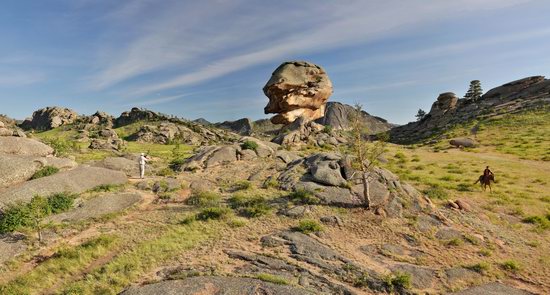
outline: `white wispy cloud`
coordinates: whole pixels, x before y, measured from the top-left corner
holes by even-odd
[[[0,87],[16,87],[29,85],[41,82],[45,80],[45,76],[40,73],[24,73],[8,72],[4,73],[0,72]]]
[[[521,0],[490,0],[482,1],[468,0],[446,1],[362,1],[356,0],[328,2],[310,1],[266,3],[262,6],[250,5],[250,1],[204,1],[192,3],[174,2],[145,19],[135,20],[136,15],[143,16],[144,12],[139,10],[152,7],[143,4],[141,0],[139,4],[124,6],[120,12],[114,14],[121,18],[128,17],[139,24],[137,30],[129,33],[136,36],[130,39],[127,45],[107,50],[99,62],[100,70],[90,79],[91,87],[102,90],[125,81],[130,82],[128,94],[140,95],[193,85],[213,79],[257,65],[269,62],[278,62],[292,56],[368,42],[389,34],[394,34],[444,18],[453,17],[466,12],[500,8],[525,2]],[[427,55],[448,50],[460,50],[460,48],[443,46],[438,49],[431,49],[416,55]],[[132,83],[132,79],[154,73],[163,78]],[[485,42],[505,42],[497,40],[486,40]]]

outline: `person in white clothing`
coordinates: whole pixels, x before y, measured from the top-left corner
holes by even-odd
[[[146,153],[141,153],[141,155],[139,159],[140,177],[142,179],[144,178],[145,168],[146,164],[149,160],[145,154]]]

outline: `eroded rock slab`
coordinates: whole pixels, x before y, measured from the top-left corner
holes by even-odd
[[[117,185],[127,183],[127,178],[123,172],[103,168],[82,166],[69,171],[61,172],[50,176],[28,181],[20,185],[4,190],[0,192],[0,208],[4,207],[9,204],[16,202],[29,202],[34,195],[48,196],[57,193],[67,192],[72,193],[81,193],[101,185]]]
[[[51,217],[51,221],[61,222],[64,221],[77,221],[100,217],[110,213],[118,212],[130,207],[142,200],[142,195],[135,193],[114,193],[110,194],[105,194],[83,202],[77,207],[66,212]]]
[[[50,147],[36,140],[31,139],[27,138],[17,137],[7,136],[9,137],[0,137],[0,154],[16,155],[23,156],[47,156],[53,154],[54,150]]]
[[[504,294],[509,295],[529,295],[534,293],[508,286],[501,283],[495,282],[491,282],[493,283],[489,283],[473,287],[457,292],[451,293],[449,294],[462,295],[502,295]]]
[[[247,278],[208,276],[196,277],[181,280],[163,281],[163,282],[137,287],[132,287],[121,294],[127,295],[155,295],[159,294],[168,295],[187,295],[210,294],[243,295],[273,294],[284,295],[299,295],[314,294],[304,289],[296,287],[280,285],[262,281],[257,279]]]
[[[5,235],[0,235],[0,264],[12,259],[17,255],[25,251],[27,247],[25,243],[25,236],[21,234],[9,234]]]

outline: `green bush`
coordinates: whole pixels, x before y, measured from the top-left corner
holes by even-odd
[[[299,222],[298,226],[293,229],[296,231],[298,231],[303,233],[306,234],[314,232],[318,232],[323,231],[323,227],[316,221],[311,219],[304,219]]]
[[[333,129],[334,128],[330,125],[325,125],[323,128],[323,132],[328,134],[332,133]]]
[[[201,207],[215,207],[219,206],[221,201],[221,197],[219,194],[212,192],[206,192],[202,191],[204,192],[199,192],[192,195],[192,196],[187,199],[186,204]]]
[[[47,199],[48,203],[49,209],[51,212],[55,214],[63,212],[68,210],[73,207],[74,201],[76,197],[77,196],[66,193],[59,193],[57,194],[52,195]]]
[[[12,232],[21,228],[34,225],[38,218],[67,211],[68,209],[72,208],[74,202],[75,196],[67,193],[57,193],[46,198],[39,196],[35,196],[28,204],[14,204],[7,207],[0,216],[0,233],[5,233]]]
[[[105,184],[97,186],[90,190],[92,192],[111,192],[116,191],[121,189],[124,185],[110,184]]]
[[[484,262],[482,262],[475,264],[464,267],[466,268],[479,273],[481,274],[485,274],[490,269],[490,265],[488,263]]]
[[[186,160],[187,159],[179,158],[174,158],[176,159],[171,160],[169,164],[169,168],[173,170],[174,171],[181,171],[183,170],[183,166]]]
[[[34,173],[31,179],[36,179],[52,175],[60,171],[59,170],[57,167],[51,166],[45,166],[41,168],[41,169]]]
[[[270,274],[265,273],[261,273],[257,275],[256,274],[256,278],[263,281],[281,285],[289,285],[289,282],[285,278]]]
[[[217,220],[225,218],[229,215],[230,215],[231,211],[229,208],[221,207],[209,207],[211,208],[206,208],[204,209],[196,215],[196,219],[199,220],[203,221],[212,220]]]
[[[258,144],[257,143],[253,141],[247,140],[241,144],[241,148],[245,150],[247,149],[251,150],[255,150],[254,151],[258,148]]]
[[[411,278],[410,274],[399,272],[395,272],[385,278],[384,281],[386,288],[392,291],[397,289],[398,290],[408,289],[411,288]]]
[[[438,186],[431,186],[431,187],[425,190],[424,189],[424,194],[425,194],[431,199],[446,199],[448,198],[448,194],[446,190]]]
[[[312,205],[317,204],[321,201],[311,192],[306,190],[300,189],[297,190],[289,194],[288,197],[291,201],[297,204],[301,204],[308,205],[306,204]]]
[[[549,228],[550,228],[550,220],[549,215],[545,215],[547,216],[529,216],[525,218],[522,220],[524,223],[528,223],[536,225],[539,229],[545,230]]]
[[[261,196],[248,197],[238,194],[231,197],[229,201],[231,208],[232,208],[238,211],[240,215],[247,217],[258,217],[266,214],[271,210],[265,198]]]

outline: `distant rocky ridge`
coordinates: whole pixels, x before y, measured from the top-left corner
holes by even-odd
[[[31,129],[43,131],[48,130],[72,123],[76,121],[78,117],[78,114],[72,110],[67,108],[55,107],[46,107],[46,108],[37,110],[33,114],[31,119],[26,119],[20,126],[24,129],[28,130]]]
[[[533,76],[508,83],[490,90],[481,97],[478,101],[474,101],[463,99],[459,99],[454,93],[450,92],[442,93],[433,104],[430,111],[422,120],[393,128],[390,132],[390,141],[397,143],[413,143],[428,139],[439,134],[455,125],[460,124],[475,119],[480,120],[503,114],[520,112],[526,110],[535,108],[550,104],[550,79],[546,79],[542,76]]]

